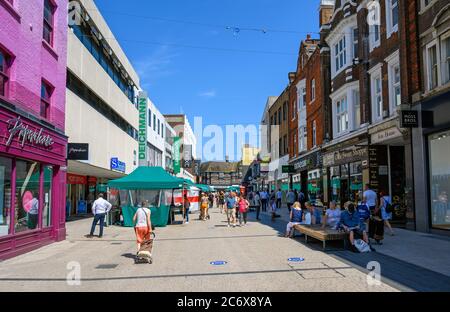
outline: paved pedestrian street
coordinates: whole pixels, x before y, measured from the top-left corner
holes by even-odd
[[[112,227],[105,228],[104,239],[88,239],[84,237],[89,228],[91,219],[80,220],[67,224],[68,232],[67,240],[0,263],[0,291],[171,291],[212,291],[217,292],[258,291],[396,291],[397,289],[384,283],[378,286],[369,286],[367,282],[367,273],[318,249],[315,245],[305,246],[302,242],[281,237],[276,226],[285,226],[283,220],[272,223],[265,215],[262,223],[250,222],[247,227],[228,228],[225,215],[220,214],[218,209],[211,210],[211,220],[206,222],[193,220],[187,225],[176,225],[156,229],[157,237],[153,250],[154,264],[134,265],[135,241],[132,228]],[[78,262],[81,266],[81,286],[69,286],[66,278],[70,271],[67,266],[70,262]],[[214,261],[226,261],[226,265],[218,266],[210,265]],[[304,262],[289,262],[288,258],[304,258]]]

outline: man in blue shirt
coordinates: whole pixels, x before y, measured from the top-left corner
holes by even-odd
[[[341,217],[340,223],[345,232],[349,234],[349,239],[352,246],[354,247],[355,235],[357,239],[358,238],[362,238],[369,245],[369,241],[368,236],[365,230],[361,226],[361,220],[359,212],[356,209],[354,203],[349,203],[347,208],[348,209],[342,212]]]

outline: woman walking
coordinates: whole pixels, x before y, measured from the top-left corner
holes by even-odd
[[[137,255],[141,248],[141,244],[146,241],[150,240],[151,230],[152,232],[151,222],[150,215],[151,217],[151,212],[149,208],[148,209],[149,205],[148,201],[142,202],[142,207],[138,208],[133,218],[133,222],[135,223],[135,232],[137,243]]]
[[[378,245],[382,245],[381,241],[384,239],[384,222],[382,216],[382,207],[379,205],[372,211],[371,216],[369,222],[369,237],[375,240]]]
[[[392,211],[387,211],[391,209],[392,209],[392,201],[391,196],[387,195],[386,196],[384,191],[380,191],[380,198],[381,216],[383,220],[385,226],[387,226],[390,232],[390,236],[394,236],[394,232],[391,225],[389,221],[392,220]]]
[[[249,205],[249,203],[242,194],[240,197],[240,199],[238,205],[240,214],[239,215],[239,223],[242,228],[243,224],[244,222],[244,227],[247,223],[247,216]]]
[[[187,195],[186,193],[184,196],[184,205],[183,203],[184,209],[184,218],[183,223],[188,224],[189,224],[189,216],[190,208],[191,204]]]
[[[203,192],[201,200],[201,205],[200,220],[205,221],[206,221],[207,216],[207,212],[209,205],[209,199],[205,192],[204,194]]]
[[[295,225],[297,225],[302,224],[303,220],[303,213],[300,202],[295,202],[292,206],[292,208],[290,212],[290,221],[287,225],[286,229],[286,233],[285,237],[288,238],[292,238],[293,234],[292,231]]]

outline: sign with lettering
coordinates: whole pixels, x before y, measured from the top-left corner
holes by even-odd
[[[400,120],[401,128],[417,128],[419,127],[418,112],[419,111],[409,111],[403,110],[405,111],[401,111],[401,118]]]
[[[388,129],[376,133],[371,136],[371,143],[374,144],[380,143],[385,141],[387,140],[394,139],[400,137],[402,137],[402,133],[400,131],[397,127],[393,127],[393,128]]]
[[[82,176],[68,173],[67,176],[67,184],[72,185],[85,185],[89,182],[88,181],[86,176]]]
[[[286,165],[288,166],[282,166],[282,173],[287,174],[285,173],[290,174],[296,173],[295,167],[291,165]]]
[[[89,160],[89,144],[79,143],[69,143],[68,145],[68,149],[67,158],[70,160],[81,160],[85,161]]]
[[[181,172],[181,164],[180,153],[181,141],[180,137],[174,137],[173,144],[173,149],[172,153],[173,157],[173,169],[175,174],[177,174]]]
[[[336,165],[345,164],[362,160],[366,160],[368,156],[368,152],[367,148],[358,148],[354,149],[343,150],[327,154],[323,156],[323,166],[328,167]]]
[[[35,129],[31,129],[27,124],[23,123],[20,117],[16,117],[7,121],[8,126],[7,127],[6,146],[10,146],[16,137],[20,145],[23,149],[26,144],[42,146],[42,147],[49,148],[54,144],[53,138],[49,135],[44,133],[44,129],[40,128],[39,130]]]
[[[111,158],[111,162],[110,164],[111,170],[119,171],[120,172],[125,173],[126,171],[126,164],[123,162],[119,161],[119,159],[117,158]]]
[[[147,126],[148,110],[147,95],[145,92],[141,92],[138,99],[139,119],[139,132],[138,130],[139,137],[138,141],[139,143],[138,154],[139,162],[139,166],[147,166]]]

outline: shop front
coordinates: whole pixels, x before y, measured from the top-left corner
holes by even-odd
[[[412,194],[412,185],[408,186],[408,181],[412,181],[412,178],[407,179],[407,176],[412,174],[408,167],[411,158],[407,156],[410,148],[408,130],[399,127],[399,120],[396,118],[370,129],[369,128],[370,142],[369,152],[370,172],[370,180],[371,188],[377,191],[391,196],[394,209],[392,222],[399,224],[406,224],[408,219],[414,220],[414,214],[412,204],[408,204],[408,199]]]
[[[315,151],[301,156],[298,160],[293,163],[294,168],[296,172],[295,179],[293,179],[294,185],[300,185],[300,189],[306,196],[308,201],[315,202],[319,199],[323,202],[323,197],[322,168],[322,164],[321,155],[319,151]]]
[[[335,151],[324,154],[323,159],[323,166],[325,197],[325,202],[335,201],[341,208],[345,202],[350,201],[355,202],[362,199],[358,197],[363,191],[363,185],[369,181],[369,172],[368,147],[360,147],[354,145]]]
[[[25,116],[20,115],[8,107],[0,105],[0,159],[0,259],[6,259],[35,249],[47,244],[65,239],[65,222],[64,205],[65,200],[66,159],[67,137],[60,131],[37,120],[32,120]]]
[[[450,94],[448,90],[447,92],[426,100],[421,104],[422,112],[422,127],[415,129],[413,137],[415,173],[414,177],[415,179],[416,223],[418,231],[429,232],[446,235],[450,235],[450,204],[449,200],[450,188]],[[419,153],[419,149],[423,150],[423,153]]]

